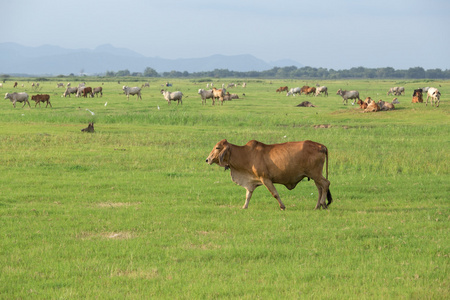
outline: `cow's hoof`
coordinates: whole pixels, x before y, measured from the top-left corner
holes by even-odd
[[[285,209],[284,205],[283,207],[280,207],[280,208],[283,212]]]

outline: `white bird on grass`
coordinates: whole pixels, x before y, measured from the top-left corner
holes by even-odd
[[[89,111],[92,115],[95,115],[95,113],[88,109],[85,110]]]

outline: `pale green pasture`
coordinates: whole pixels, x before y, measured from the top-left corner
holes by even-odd
[[[61,98],[64,89],[56,89],[56,81],[41,83],[40,93],[50,93],[53,108],[14,108],[7,99],[0,102],[0,280],[0,298],[246,298],[250,299],[311,298],[363,299],[384,298],[444,299],[449,297],[449,179],[449,82],[341,81],[318,82],[329,87],[329,97],[287,97],[274,91],[281,86],[315,85],[317,81],[213,80],[215,84],[247,81],[247,88],[228,89],[241,97],[222,106],[202,106],[196,90],[207,87],[205,82],[174,79],[171,91],[180,90],[186,95],[182,106],[167,103],[159,92],[164,79],[150,81],[151,88],[143,88],[142,101],[130,96],[129,102],[121,91],[122,85],[139,86],[144,82],[105,81],[103,98]],[[314,211],[318,191],[313,182],[304,181],[293,191],[277,186],[287,211],[279,211],[276,201],[264,187],[256,189],[248,210],[242,210],[246,191],[231,181],[229,172],[204,162],[215,143],[224,138],[235,144],[243,144],[252,139],[268,143],[310,139],[324,144],[329,148],[331,190],[334,200],[328,211]],[[386,94],[390,86],[405,85],[406,91],[395,111],[364,114],[355,107],[342,105],[341,97],[335,95],[338,88],[359,90],[362,97],[391,100]],[[440,108],[410,103],[412,89],[420,86],[438,86],[443,94]],[[298,108],[294,106],[305,100],[313,102],[317,108]],[[80,132],[91,121],[95,122],[95,134]],[[87,86],[101,86],[102,80],[88,78]],[[5,85],[4,92],[13,92],[12,86]],[[26,82],[24,90],[33,95]]]

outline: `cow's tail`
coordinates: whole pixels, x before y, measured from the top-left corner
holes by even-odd
[[[330,190],[331,189],[328,189],[327,194],[327,201],[328,199],[327,206],[329,206],[332,202],[333,201],[332,196]]]
[[[326,178],[328,181],[328,150],[325,146],[324,152],[326,156]],[[331,204],[333,200],[332,197],[331,193],[329,188],[328,187],[327,193],[327,197],[328,203],[327,201],[327,206]]]

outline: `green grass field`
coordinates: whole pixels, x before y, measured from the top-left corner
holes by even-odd
[[[179,299],[220,298],[265,299],[449,299],[450,209],[450,83],[446,81],[351,81],[245,80],[248,87],[228,89],[241,97],[220,106],[202,105],[197,90],[206,87],[206,80],[173,80],[171,91],[180,90],[185,94],[182,106],[168,105],[159,92],[166,79],[153,79],[142,92],[143,101],[131,96],[129,102],[121,91],[122,85],[139,86],[143,83],[86,78],[87,87],[104,86],[103,98],[62,98],[63,88],[56,89],[56,81],[42,82],[39,92],[34,92],[28,79],[17,78],[26,87],[13,90],[11,81],[5,83],[2,92],[50,93],[53,108],[13,106],[9,100],[0,101],[0,299],[145,298]],[[255,190],[248,210],[241,209],[245,199],[245,189],[231,182],[229,171],[204,163],[215,143],[224,138],[234,144],[242,145],[253,138],[268,144],[310,139],[326,145],[329,151],[329,178],[334,201],[328,210],[314,210],[318,192],[313,182],[304,181],[291,191],[280,185],[276,186],[287,209],[280,212],[277,202],[263,186]],[[406,96],[400,96],[396,111],[363,113],[356,106],[344,105],[336,92],[339,88],[359,90],[361,96],[392,101],[386,93],[391,86],[406,86]],[[290,97],[274,92],[278,87],[312,85],[328,85],[329,97]],[[411,103],[412,89],[424,86],[438,87],[442,94],[440,108]],[[95,133],[81,133],[90,121],[95,122]],[[315,104],[316,108],[294,107],[305,99]],[[244,80],[213,79],[215,86]]]

